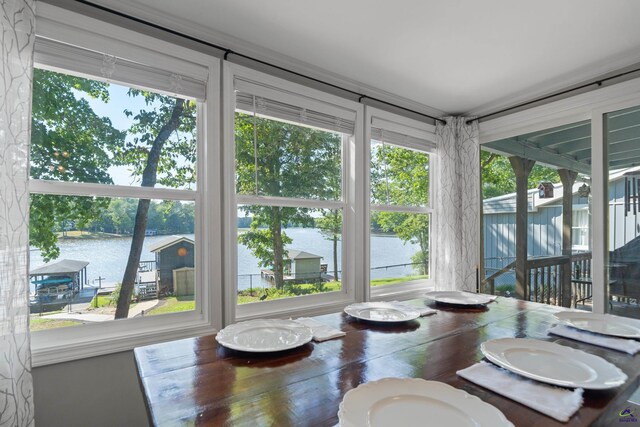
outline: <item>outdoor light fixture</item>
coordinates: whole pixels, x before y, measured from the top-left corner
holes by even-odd
[[[589,186],[585,183],[583,183],[582,186],[580,186],[577,192],[578,192],[579,197],[588,197],[591,192],[591,190]]]

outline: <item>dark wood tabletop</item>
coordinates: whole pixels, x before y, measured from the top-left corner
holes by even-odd
[[[428,305],[438,310],[437,314],[403,324],[379,325],[359,321],[341,313],[318,316],[317,320],[347,332],[345,337],[318,343],[313,342],[297,349],[272,354],[254,354],[235,351],[219,346],[212,335],[135,348],[135,358],[150,417],[154,425],[271,426],[334,426],[337,422],[338,407],[345,393],[363,383],[387,377],[413,377],[444,382],[476,396],[499,409],[517,426],[556,426],[619,425],[618,413],[625,408],[627,397],[639,387],[640,355],[634,356],[554,336],[548,336],[546,331],[554,322],[553,314],[562,308],[500,297],[485,308],[452,308],[416,300],[411,303]],[[526,337],[552,341],[600,356],[622,369],[630,377],[622,387],[604,391],[585,391],[583,407],[566,423],[562,423],[456,376],[456,372],[483,359],[479,344],[487,340],[505,337]]]

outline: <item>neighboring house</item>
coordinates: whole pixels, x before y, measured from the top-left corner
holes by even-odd
[[[195,264],[194,251],[194,241],[186,237],[172,236],[155,243],[150,246],[150,251],[155,253],[156,269],[156,276],[158,283],[158,289],[159,293],[185,293],[183,292],[177,292],[176,284],[174,284],[174,270],[193,269]],[[186,276],[182,273],[179,277]],[[178,288],[183,289],[179,285]]]
[[[290,276],[293,280],[308,279],[321,279],[322,274],[321,269],[321,256],[309,253],[301,250],[289,249],[287,258],[285,261],[284,272],[286,276]]]
[[[484,264],[488,275],[507,265],[515,259],[515,225],[516,193],[483,200]],[[538,189],[529,190],[528,199],[528,256],[533,257],[562,255],[562,206],[563,186],[555,183],[553,197],[540,199]],[[640,235],[640,212],[637,216],[630,212],[625,218],[624,205],[624,178],[623,173],[632,170],[640,170],[640,168],[632,168],[611,175],[609,183],[609,249],[612,251],[621,247]],[[578,180],[573,187],[573,210],[572,247],[574,252],[589,252],[591,248],[589,197],[580,197],[578,190],[584,183]]]

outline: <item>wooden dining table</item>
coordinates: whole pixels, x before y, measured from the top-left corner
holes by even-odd
[[[401,324],[377,324],[364,322],[340,313],[317,316],[316,320],[346,332],[346,336],[318,343],[312,342],[296,349],[275,353],[256,354],[230,350],[219,345],[211,335],[168,342],[136,348],[135,359],[151,422],[157,426],[194,425],[229,426],[335,426],[338,422],[338,409],[345,393],[361,384],[387,377],[410,377],[443,382],[467,392],[498,408],[515,426],[560,426],[619,425],[620,412],[627,407],[627,399],[639,386],[640,354],[635,356],[556,336],[547,335],[547,329],[556,322],[553,314],[563,308],[501,297],[485,307],[453,307],[413,299],[408,303],[436,308],[436,314]],[[459,377],[456,372],[484,359],[479,345],[488,340],[505,337],[530,338],[551,341],[599,356],[616,365],[629,376],[626,384],[606,391],[585,391],[583,405],[568,423],[563,423]]]

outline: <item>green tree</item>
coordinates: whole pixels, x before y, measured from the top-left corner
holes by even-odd
[[[156,183],[169,187],[178,187],[195,182],[195,170],[191,165],[195,163],[196,149],[196,106],[194,102],[146,91],[129,89],[129,97],[142,96],[148,109],[141,110],[135,114],[129,110],[123,111],[127,116],[133,118],[134,122],[128,132],[136,137],[115,149],[115,164],[129,166],[134,177],[140,177],[140,186],[145,187],[155,187]],[[127,317],[137,274],[146,231],[150,204],[150,199],[140,199],[137,206],[129,255],[116,308],[115,319]]]
[[[31,166],[30,173],[33,179],[110,184],[112,180],[107,171],[112,159],[110,154],[115,147],[124,143],[125,133],[114,128],[108,118],[98,116],[91,107],[88,101],[78,94],[109,102],[108,84],[35,68],[34,70],[32,108]],[[49,261],[59,257],[58,238],[55,232],[57,225],[65,221],[74,223],[78,228],[83,228],[96,219],[109,203],[107,198],[42,195],[32,194],[31,198],[30,223],[30,244],[40,249],[44,260]]]
[[[373,204],[380,204],[406,206],[424,206],[428,203],[429,189],[429,155],[415,151],[386,144],[373,145],[371,159],[371,199]],[[420,250],[412,256],[412,261],[420,274],[427,274],[429,261],[429,215],[421,214],[381,211],[373,211],[371,217],[373,223],[383,231],[394,233],[403,241],[419,245]]]
[[[341,172],[341,136],[333,133],[304,127],[236,112],[235,121],[236,165],[236,185],[238,194],[264,195],[277,197],[326,199],[341,195],[332,183]],[[273,268],[276,287],[281,288],[283,284],[285,245],[292,243],[283,228],[290,224],[309,226],[314,225],[310,209],[272,206],[245,206],[240,207],[252,220],[249,230],[238,237],[240,243],[248,247],[259,260],[261,266]]]
[[[500,196],[516,192],[516,184],[515,175],[509,161],[508,157],[482,150],[481,156],[482,192],[483,198],[488,198]],[[555,169],[536,164],[533,168],[528,179],[528,188],[531,189],[537,188],[538,184],[543,181],[555,183],[560,183],[560,178]]]
[[[340,241],[342,234],[342,226],[343,222],[341,210],[333,210],[323,211],[322,217],[316,219],[315,224],[325,238],[326,239],[332,242],[333,250],[333,262],[334,280],[339,280],[338,251],[338,242]]]

